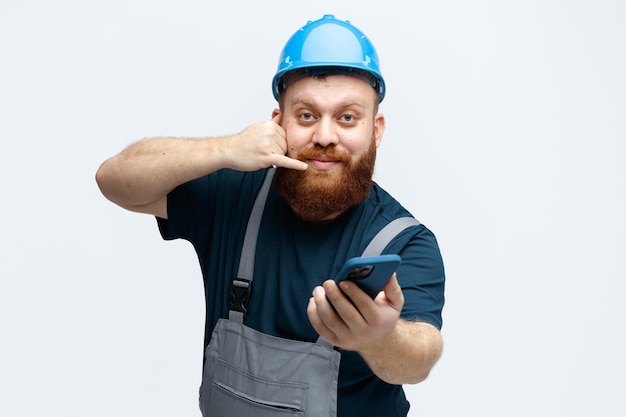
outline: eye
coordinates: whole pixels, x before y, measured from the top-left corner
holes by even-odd
[[[355,121],[356,119],[356,117],[354,115],[350,114],[345,114],[341,116],[342,121],[345,122],[350,123]]]
[[[300,119],[302,119],[304,121],[309,121],[313,120],[313,114],[304,112],[300,114]]]

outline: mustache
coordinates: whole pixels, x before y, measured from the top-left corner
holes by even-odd
[[[323,147],[316,144],[314,147],[302,150],[297,156],[296,159],[303,161],[310,159],[324,157],[342,162],[347,163],[351,161],[351,156],[349,153],[340,151],[335,146]]]

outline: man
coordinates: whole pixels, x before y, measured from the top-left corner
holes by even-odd
[[[444,269],[437,243],[430,230],[416,222],[389,239],[382,252],[400,254],[403,262],[374,300],[353,283],[330,280],[348,258],[360,256],[377,233],[395,219],[413,217],[372,180],[376,151],[383,137],[385,118],[377,109],[386,92],[375,49],[366,36],[349,23],[327,15],[298,30],[286,43],[272,87],[280,108],[273,110],[271,120],[256,123],[234,135],[203,139],[155,138],[141,140],[103,163],[95,176],[104,195],[125,209],[156,215],[164,239],[184,238],[194,245],[203,273],[206,300],[205,367],[200,398],[202,415],[278,415],[405,416],[409,407],[401,385],[423,382],[440,356],[443,343],[439,332],[444,296]]]

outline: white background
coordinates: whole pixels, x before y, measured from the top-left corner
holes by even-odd
[[[0,416],[198,416],[197,395],[201,374],[204,308],[199,267],[189,243],[161,241],[153,217],[125,212],[102,198],[93,178],[99,163],[137,139],[158,135],[199,136],[232,133],[270,116],[274,104],[269,84],[284,42],[300,26],[329,12],[360,27],[376,44],[389,91],[381,109],[388,123],[375,178],[437,235],[447,268],[447,302],[444,312],[445,355],[425,383],[407,388],[414,416],[626,416],[626,311],[623,301],[626,288],[626,3],[620,0],[344,1],[340,2],[153,0],[73,1],[3,0],[0,9],[0,220]]]

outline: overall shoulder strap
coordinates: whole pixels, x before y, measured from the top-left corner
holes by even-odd
[[[245,317],[252,283],[257,239],[264,208],[269,191],[275,168],[268,169],[263,183],[257,195],[249,218],[244,238],[237,277],[233,280],[231,290],[231,297],[229,309],[229,319],[237,321],[241,323]]]
[[[255,255],[256,244],[261,221],[270,186],[275,170],[274,168],[269,168],[267,172],[263,183],[258,193],[250,215],[245,234],[237,277],[253,281],[253,274]]]
[[[361,256],[375,256],[380,255],[387,245],[400,233],[408,227],[420,225],[421,223],[413,217],[402,217],[394,220],[389,223],[375,235],[363,252]]]

